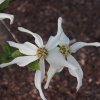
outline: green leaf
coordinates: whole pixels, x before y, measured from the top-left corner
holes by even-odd
[[[4,54],[0,54],[0,63],[6,63],[10,61],[11,60],[13,59],[9,56],[3,53]]]
[[[6,55],[10,55],[11,54],[11,50],[9,44],[7,43],[2,46],[3,50],[3,51]]]
[[[8,43],[4,43],[6,44],[2,45],[3,52],[5,53],[9,53],[10,54],[16,50],[19,50],[15,48],[10,46]]]
[[[28,65],[27,65],[30,70],[40,70],[39,61],[40,60],[37,60],[33,62]]]
[[[0,11],[1,11],[7,7],[11,0],[6,0],[1,4],[0,5]]]
[[[12,47],[7,43],[5,43],[2,47],[3,51],[1,55],[0,53],[0,63],[4,63],[8,62],[14,58],[22,55],[19,51],[18,49]]]
[[[19,50],[15,48],[10,46],[8,43],[6,43],[2,46],[3,52],[4,53],[7,55],[11,55],[14,51]]]
[[[15,50],[17,51],[14,51],[11,55],[12,58],[15,58],[23,55],[19,50]]]
[[[8,57],[4,54],[0,54],[0,63],[6,62],[7,58]]]

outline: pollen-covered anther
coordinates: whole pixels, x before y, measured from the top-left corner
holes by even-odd
[[[46,48],[39,48],[37,51],[37,56],[42,59],[46,59],[47,55],[48,57],[48,52]]]
[[[69,55],[70,54],[70,50],[69,46],[65,45],[61,46],[59,46],[59,51],[65,56]]]

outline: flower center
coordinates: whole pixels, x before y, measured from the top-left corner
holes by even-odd
[[[69,55],[71,53],[70,50],[69,46],[67,45],[61,45],[63,46],[59,46],[59,51],[65,56]]]
[[[48,57],[48,52],[46,48],[40,48],[37,50],[37,54],[38,58],[45,59],[46,59],[47,55]]]

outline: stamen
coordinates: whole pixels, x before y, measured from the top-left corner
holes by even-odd
[[[48,57],[48,52],[46,48],[39,48],[37,51],[37,56],[41,59],[46,59],[47,55]]]
[[[70,54],[70,49],[68,45],[61,45],[63,46],[59,46],[59,51],[65,56],[66,56]]]

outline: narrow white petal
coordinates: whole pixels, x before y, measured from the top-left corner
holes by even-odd
[[[69,45],[70,41],[68,37],[66,36],[64,32],[63,31],[60,38],[60,42],[59,45],[64,45],[65,44]]]
[[[50,37],[45,47],[49,50],[51,50],[55,48],[55,46],[56,48],[59,43],[60,35],[56,35],[56,36],[53,37],[53,36]]]
[[[37,70],[35,74],[35,80],[34,78],[35,84],[35,86],[38,90],[42,99],[45,100],[46,100],[46,99],[43,93],[41,85],[43,77],[43,71],[42,73],[43,70],[40,64],[40,70]]]
[[[13,24],[14,18],[14,16],[10,14],[0,13],[0,20],[6,19],[10,19],[10,24]]]
[[[100,45],[100,43],[98,42],[91,43],[81,42],[77,42],[73,44],[70,48],[72,53],[74,53],[81,48],[85,46],[94,46],[99,47]]]
[[[77,61],[72,55],[68,55],[67,58],[68,61],[74,65],[75,65],[76,69],[80,69],[82,78],[83,76],[83,72],[80,65]]]
[[[59,66],[64,66],[72,69],[76,69],[73,65],[66,61],[65,57],[59,52],[59,48],[55,48],[55,49],[50,51],[48,56],[47,59],[46,59],[48,63],[54,65],[58,67]]]
[[[59,72],[59,69],[57,69],[58,67],[57,68],[54,64],[54,67],[53,65],[51,66],[50,67],[47,73],[47,81],[44,88],[47,89],[51,80],[52,79],[56,72]],[[53,66],[53,67],[52,68],[52,66]]]
[[[46,47],[50,49],[50,50],[54,49],[57,45],[62,45],[67,44],[68,45],[70,41],[68,37],[67,37],[63,31],[62,26],[62,18],[60,16],[58,19],[58,26],[57,35],[55,36],[51,36],[48,41],[46,45]]]
[[[0,0],[0,4],[4,2],[6,0]]]
[[[60,34],[61,32],[60,41],[60,45],[68,44],[66,45],[68,45],[70,41],[69,39],[65,34],[62,28],[62,19],[63,18],[59,17],[58,22],[58,29],[57,34]]]
[[[82,85],[83,73],[83,72],[80,65],[79,64],[73,56],[69,55],[67,58],[68,62],[69,62],[75,66],[77,68],[75,70],[68,68],[70,69],[68,69],[71,75],[77,78],[77,83],[78,81],[77,88],[77,92]]]
[[[37,48],[34,44],[27,42],[26,42],[22,44],[10,41],[8,41],[9,45],[18,49],[19,49],[20,52],[26,55],[36,55],[36,52]]]
[[[44,60],[41,60],[40,58],[39,65],[40,63],[40,67],[42,74],[41,78],[42,76],[42,78],[41,82],[45,77],[45,64]]]
[[[62,29],[62,17],[59,17],[58,20],[58,27],[57,34],[61,34],[63,30]]]
[[[26,45],[31,49],[36,51],[38,48],[37,46],[29,42],[25,42]]]
[[[50,50],[54,49],[59,43],[60,41],[59,42],[61,35],[62,31],[61,26],[62,22],[62,18],[60,16],[58,19],[58,28],[57,35],[55,36],[50,36],[50,37],[46,45],[46,49],[47,48]]]
[[[43,41],[41,37],[36,33],[34,33],[29,30],[22,27],[18,27],[18,30],[22,32],[25,32],[32,35],[35,39],[35,43],[40,47],[43,47]]]
[[[2,68],[10,65],[15,64],[19,65],[21,67],[25,66],[34,61],[38,59],[36,56],[20,56],[22,57],[18,57],[13,60],[12,61],[8,63],[0,64],[0,68]]]

